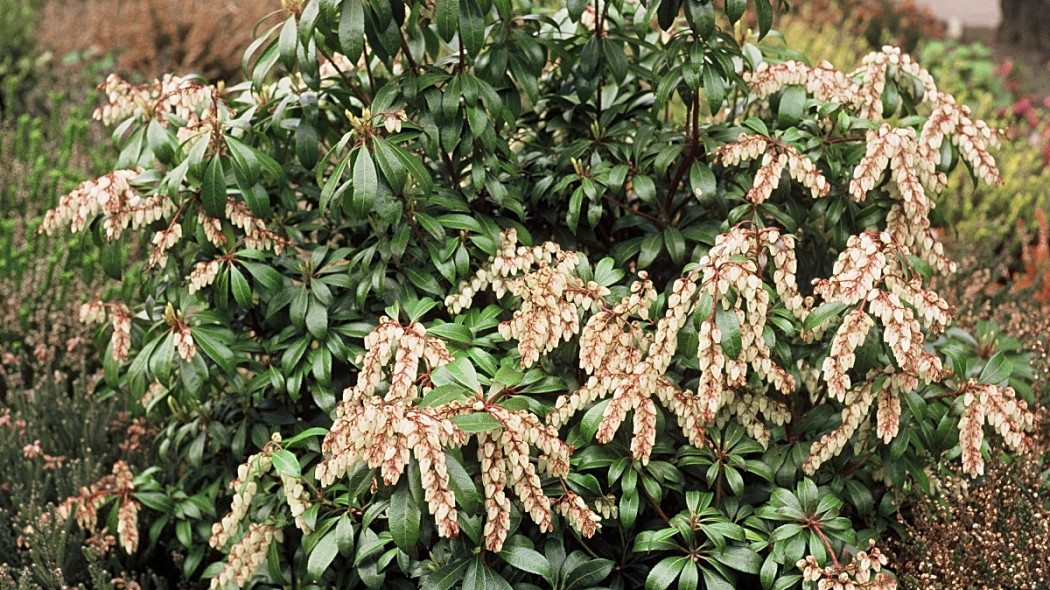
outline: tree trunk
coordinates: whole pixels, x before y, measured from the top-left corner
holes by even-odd
[[[1002,20],[998,30],[997,38],[999,42],[1026,48],[1050,51],[1050,0],[1000,0]]]

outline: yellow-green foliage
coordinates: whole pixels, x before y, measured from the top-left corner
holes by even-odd
[[[835,64],[844,71],[851,71],[871,49],[862,37],[851,35],[843,35],[841,26],[832,23],[839,21],[838,14],[833,18],[814,18],[813,11],[801,3],[789,13],[783,15],[778,19],[776,27],[782,38],[770,36],[765,45],[773,47],[791,48],[791,53],[814,64],[825,60]]]
[[[986,241],[1001,242],[1013,236],[1017,220],[1024,220],[1026,225],[1035,231],[1035,210],[1050,211],[1050,171],[1043,166],[1040,145],[1031,146],[1026,135],[1005,141],[996,158],[1005,183],[999,187],[977,186],[966,176],[954,176],[938,206],[952,230],[969,241],[982,242]]]

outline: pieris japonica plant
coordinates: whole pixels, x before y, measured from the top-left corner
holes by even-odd
[[[83,318],[102,322],[106,388],[140,403],[163,424],[154,469],[128,497],[153,510],[153,523],[141,541],[176,550],[185,577],[210,579],[211,588],[254,587],[612,588],[895,587],[875,546],[904,491],[943,485],[955,474],[981,475],[989,431],[1020,451],[1033,418],[1006,357],[980,358],[952,323],[952,307],[930,287],[931,276],[955,271],[933,225],[936,200],[953,170],[998,185],[993,154],[999,135],[956,102],[912,58],[891,47],[872,54],[853,72],[787,59],[763,42],[775,12],[768,0],[569,0],[565,5],[497,0],[287,0],[244,56],[250,81],[232,88],[174,76],[139,87],[112,76],[99,114],[123,149],[119,169],[68,194],[43,222],[43,230],[96,231],[112,270],[122,269],[129,234],[143,234],[148,253],[129,267],[151,277],[139,301],[88,301]]]

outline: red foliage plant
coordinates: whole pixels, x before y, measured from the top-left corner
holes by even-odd
[[[1036,216],[1039,227],[1039,236],[1034,246],[1030,244],[1023,220],[1018,220],[1018,228],[1022,238],[1022,261],[1024,265],[1024,273],[1016,274],[1013,288],[1014,292],[1029,289],[1034,289],[1034,301],[1043,306],[1050,305],[1050,240],[1048,240],[1048,228],[1046,218],[1042,211],[1036,210]]]

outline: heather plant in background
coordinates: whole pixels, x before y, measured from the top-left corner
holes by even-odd
[[[151,513],[154,523],[136,545],[172,552],[184,577],[215,588],[279,586],[653,588],[896,586],[882,548],[907,491],[931,492],[940,480],[981,475],[993,435],[1021,453],[1033,421],[1025,375],[1004,353],[981,357],[930,280],[956,271],[931,222],[938,197],[958,167],[989,186],[1002,183],[992,152],[1000,135],[947,94],[912,57],[890,46],[869,54],[853,72],[782,58],[764,43],[776,8],[767,1],[569,2],[553,8],[522,2],[288,0],[245,54],[251,80],[231,88],[173,75],[142,86],[111,76],[96,117],[111,125],[122,150],[114,171],[79,185],[45,216],[41,231],[90,232],[109,245],[143,234],[149,251],[131,273],[149,276],[141,299],[89,298],[80,315],[101,325],[105,393],[139,404],[160,424],[155,467],[142,473],[113,472],[122,485],[82,490],[59,511],[92,525],[80,512],[111,501],[124,550],[135,548],[131,517]],[[106,259],[123,262],[121,247],[110,247]],[[749,9],[757,31],[741,25]]]

